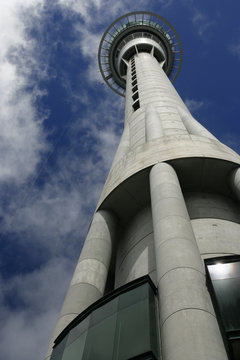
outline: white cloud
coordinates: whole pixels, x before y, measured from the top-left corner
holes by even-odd
[[[192,17],[192,21],[198,32],[199,36],[203,36],[207,30],[209,30],[210,27],[214,26],[215,22],[212,20],[210,20],[208,16],[195,7],[193,7],[192,11],[193,15]]]
[[[20,237],[24,239],[24,243],[27,243],[33,247],[38,244],[42,247],[46,247],[49,254],[65,253],[66,257],[70,252],[69,256],[74,254],[72,249],[76,242],[80,242],[79,235],[80,228],[84,232],[86,229],[86,215],[81,205],[84,201],[79,194],[81,190],[71,189],[66,190],[58,183],[52,182],[51,184],[47,184],[42,191],[32,191],[29,195],[23,206],[12,209],[12,213],[5,217],[5,231],[16,231]],[[69,237],[72,240],[69,242]]]
[[[14,202],[4,216],[2,223],[2,230],[7,232],[15,231],[24,242],[35,246],[38,244],[45,248],[50,254],[70,256],[74,255],[74,248],[81,243],[89,225],[89,211],[93,212],[99,198],[101,189],[112,162],[116,150],[121,130],[122,117],[118,115],[123,113],[123,100],[107,89],[108,94],[105,100],[95,104],[94,112],[89,107],[82,117],[70,127],[68,136],[71,143],[71,148],[63,149],[59,155],[55,172],[49,173],[47,182],[39,189],[33,186],[27,189],[27,193],[20,191],[15,197]]]
[[[87,1],[71,0],[58,0],[59,5],[60,5],[67,10],[77,13],[81,15],[84,21],[87,26],[91,27],[97,24],[101,24],[105,22],[107,27],[111,22],[111,17],[115,21],[115,18],[128,12],[135,11],[146,7],[150,2],[150,0],[139,0],[137,4],[133,4],[126,0],[119,1],[105,0],[91,0]]]
[[[46,78],[46,62],[43,61],[41,49],[35,40],[31,38],[28,32],[32,27],[36,28],[41,20],[41,15],[45,0],[10,0],[0,2],[0,39],[1,43],[0,52],[0,123],[1,127],[0,140],[0,171],[1,193],[1,214],[3,218],[4,225],[1,229],[1,235],[5,235],[2,239],[2,248],[4,239],[9,240],[4,231],[14,231],[18,228],[26,226],[25,233],[27,233],[27,228],[31,223],[33,228],[39,231],[39,236],[44,227],[43,222],[41,230],[36,224],[37,218],[43,215],[40,210],[41,201],[34,205],[28,197],[27,206],[24,200],[25,192],[21,186],[29,177],[34,175],[42,154],[48,148],[42,124],[46,115],[38,111],[36,104],[39,98],[45,95],[44,91],[40,91],[37,86],[38,80]],[[0,337],[1,357],[7,360],[19,359],[23,360],[42,359],[56,316],[59,307],[63,297],[63,291],[70,277],[69,270],[66,266],[67,260],[59,257],[58,261],[53,261],[35,272],[29,274],[12,277],[10,271],[9,278],[1,280],[1,295],[0,302],[1,322]],[[28,242],[29,253],[34,245],[35,236],[31,231],[27,234],[32,236],[32,243],[24,238],[17,238],[25,246]],[[3,195],[7,199],[8,207],[7,211],[3,211]],[[35,219],[33,214],[26,214],[30,203],[35,211]],[[32,188],[28,195],[34,194],[36,198],[41,199],[45,196],[36,195]],[[14,220],[20,221],[20,217],[26,224],[15,224]],[[4,193],[4,184],[8,185],[8,191]],[[42,221],[47,219],[45,213]],[[9,248],[15,245],[8,243]],[[18,191],[13,186],[18,185]],[[51,236],[49,231],[48,241]],[[31,218],[28,222],[27,217]]]
[[[7,282],[1,282],[1,291],[5,297],[10,298],[22,306],[15,309],[8,307],[4,302],[0,302],[0,309],[2,322],[0,332],[0,339],[1,357],[7,360],[32,360],[34,355],[34,360],[42,360],[46,351],[46,347],[48,342],[65,294],[66,289],[73,271],[72,264],[64,258],[55,258],[41,268],[29,274],[15,276]]]
[[[35,109],[34,103],[36,95],[32,92],[31,94],[24,90],[24,86],[26,83],[25,78],[17,73],[16,66],[8,62],[0,63],[0,91],[2,95],[0,99],[0,121],[1,125],[0,144],[0,181],[6,181],[13,180],[17,182],[22,182],[34,171],[42,151],[47,149],[41,125],[42,119]]]
[[[38,16],[44,0],[10,0],[12,1],[2,2],[0,6],[0,39],[1,43],[0,54],[0,90],[1,94],[0,103],[0,122],[1,126],[0,145],[0,181],[8,181],[23,182],[27,177],[33,173],[39,161],[41,154],[46,148],[46,144],[41,124],[43,116],[36,111],[35,104],[36,98],[43,95],[35,88],[32,79],[32,72],[37,76],[44,76],[43,67],[39,68],[37,58],[36,44],[29,37],[26,30],[32,16]],[[33,89],[33,91],[26,90],[30,85]]]
[[[28,189],[28,196],[22,204],[22,194],[15,198],[7,217],[5,217],[4,230],[17,232],[18,236],[29,249],[31,253],[36,245],[39,250],[39,257],[42,258],[41,249],[46,247],[50,261],[33,272],[12,277],[2,285],[2,303],[0,300],[0,309],[4,322],[0,339],[1,352],[6,360],[31,360],[34,352],[34,360],[42,359],[55,324],[74,265],[74,260],[79,252],[89,224],[89,209],[94,210],[107,172],[110,166],[117,144],[120,131],[119,122],[119,113],[123,114],[123,101],[119,101],[119,97],[114,94],[108,89],[106,99],[97,104],[94,112],[88,109],[84,117],[75,123],[69,131],[69,136],[71,140],[71,147],[63,150],[58,159],[57,172],[49,174],[49,180],[40,191],[35,187]],[[17,304],[17,309],[4,305],[4,300],[8,298],[14,298]],[[15,336],[17,340],[9,350],[9,345]],[[20,347],[22,353],[17,356]],[[109,112],[104,111],[109,106]],[[88,153],[91,146],[92,152]],[[82,151],[80,157],[78,151]]]
[[[238,57],[239,59],[240,57],[240,43],[235,43],[237,44],[233,44],[229,46],[229,49],[230,51],[233,55]]]
[[[170,6],[174,3],[175,0],[158,0],[161,5],[162,3],[163,7],[165,7],[166,8]]]
[[[88,70],[85,76],[88,81],[93,81],[102,82],[101,75],[98,66],[98,47],[103,33],[99,34],[97,26],[104,23],[106,24],[106,29],[115,20],[119,17],[119,14],[123,15],[129,12],[138,10],[142,8],[146,8],[150,2],[150,0],[140,0],[135,4],[131,3],[127,0],[118,1],[106,0],[91,0],[87,1],[71,0],[58,0],[58,2],[67,16],[67,12],[74,12],[80,15],[83,19],[84,25],[79,23],[75,23],[76,37],[80,40],[74,45],[81,49],[81,53],[88,59],[89,63]]]
[[[75,29],[80,40],[78,45],[80,46],[82,55],[89,59],[90,61],[87,72],[86,77],[87,81],[96,81],[101,82],[102,80],[98,65],[98,48],[101,38],[101,34],[96,34],[79,24],[75,24]]]
[[[185,104],[189,110],[190,112],[194,112],[198,110],[204,106],[205,105],[203,101],[200,101],[192,99],[187,99],[183,102],[185,102]]]
[[[87,1],[71,0],[58,0],[59,4],[63,7],[79,14],[83,17],[86,23],[92,21],[91,17],[89,16],[89,12],[94,8],[95,11],[99,9],[103,4],[104,0],[91,0]]]
[[[240,153],[240,135],[239,135],[235,133],[227,133],[225,134],[220,139],[221,143],[222,142],[238,153]]]

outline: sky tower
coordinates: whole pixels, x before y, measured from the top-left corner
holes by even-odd
[[[192,116],[172,84],[180,70],[182,59],[182,47],[175,29],[162,17],[152,13],[139,11],[122,16],[110,25],[102,37],[99,49],[99,65],[103,78],[112,89],[126,99],[124,127],[120,142],[93,218],[55,329],[46,359],[57,360],[125,360],[129,359],[188,360],[240,360],[240,204],[240,158],[234,151],[220,142]]]

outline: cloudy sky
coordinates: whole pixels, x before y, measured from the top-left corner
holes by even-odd
[[[1,246],[0,263],[0,336],[1,360],[42,360],[77,259],[121,133],[124,110],[124,99],[111,91],[102,81],[97,63],[98,44],[103,33],[109,24],[124,13],[136,10],[153,11],[166,18],[176,28],[183,45],[183,65],[175,86],[194,116],[220,140],[240,152],[239,102],[240,98],[240,24],[239,20],[240,4],[238,0],[227,1],[211,0],[140,0],[136,1],[124,0],[1,0],[0,5],[0,119],[1,123],[0,140],[0,242]]]

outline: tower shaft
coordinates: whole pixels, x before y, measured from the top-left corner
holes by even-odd
[[[188,133],[181,119],[178,108],[182,108],[183,111],[188,111],[183,102],[159,63],[153,55],[143,52],[134,56],[134,66],[129,64],[127,73],[126,92],[126,103],[125,122],[129,122],[130,130],[130,147],[134,148],[140,144],[144,143],[146,139],[146,132],[148,132],[148,121],[145,128],[145,120],[146,108],[149,106],[156,111],[156,120],[154,124],[156,129],[161,126],[163,132],[162,135],[175,135],[180,134],[185,135]],[[134,94],[137,92],[134,92],[133,79],[136,75],[136,84],[141,111],[133,112]],[[148,117],[150,115],[148,111]]]
[[[175,65],[174,59],[175,48],[168,33],[150,20],[137,20],[134,12],[134,21],[127,20],[127,24],[115,29],[108,50],[112,73],[105,76],[107,82],[112,78],[116,83],[110,86],[116,91],[115,85],[126,89],[126,97],[124,127],[120,143],[101,195],[53,335],[55,346],[51,357],[52,342],[46,359],[56,360],[135,359],[182,360],[238,360],[240,337],[239,332],[240,322],[228,315],[229,300],[222,299],[233,292],[237,302],[240,298],[240,293],[232,289],[240,278],[240,206],[238,201],[240,192],[240,158],[235,152],[220,142],[192,116],[170,81],[168,76]],[[219,273],[218,266],[219,261],[229,272]],[[103,345],[106,337],[109,345]]]

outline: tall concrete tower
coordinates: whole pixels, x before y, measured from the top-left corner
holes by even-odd
[[[174,28],[160,16],[147,12],[134,12],[121,17],[109,26],[102,38],[99,50],[99,66],[104,79],[113,90],[126,98],[124,128],[120,143],[94,215],[53,335],[54,349],[51,356],[52,343],[46,359],[57,360],[110,360],[114,359],[213,360],[240,360],[240,202],[240,158],[235,152],[220,142],[191,115],[172,84],[180,70],[182,55],[180,40]]]

